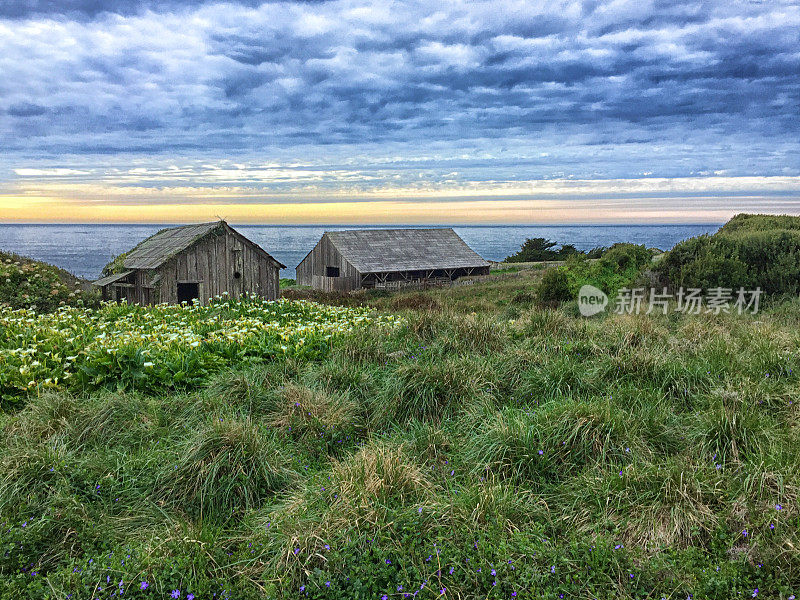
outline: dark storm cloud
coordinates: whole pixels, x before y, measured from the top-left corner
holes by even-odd
[[[10,116],[17,117],[29,117],[43,115],[47,110],[45,107],[35,104],[24,102],[23,103],[15,104],[10,106],[7,111]]]
[[[650,152],[650,148],[679,146],[694,135],[696,145],[715,143],[714,156],[721,147],[732,173],[754,172],[753,152],[736,144],[780,141],[795,150],[800,128],[800,7],[790,2],[632,0],[628,2],[564,1],[542,6],[520,1],[447,3],[344,0],[317,3],[84,0],[10,0],[0,5],[0,143],[12,153],[196,152],[258,152],[343,145],[342,154],[378,143],[409,154],[435,141],[443,143],[442,156],[471,147],[502,161],[505,146],[527,147],[528,153],[565,144],[578,148],[575,158],[553,168],[574,168],[602,143],[611,152],[638,143],[664,173],[694,170],[692,161]],[[597,176],[630,175],[627,151],[619,150],[619,160],[604,160]],[[800,170],[798,152],[785,151],[782,167]]]
[[[175,10],[196,7],[208,3],[210,0],[4,0],[0,5],[0,17],[17,19],[41,16],[55,16],[60,15],[75,18],[93,18],[103,14],[133,15],[148,10]],[[262,0],[240,0],[236,4],[251,6],[258,6]]]

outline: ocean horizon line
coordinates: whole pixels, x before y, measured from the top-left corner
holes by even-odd
[[[329,227],[384,227],[388,228],[407,227],[415,228],[430,227],[485,227],[489,228],[506,227],[611,227],[661,227],[722,225],[726,221],[661,222],[657,223],[635,222],[555,222],[539,223],[535,222],[515,223],[463,223],[449,222],[427,223],[280,223],[244,223],[225,220],[231,225],[241,227],[306,227],[310,228]],[[168,222],[163,222],[0,222],[0,226],[103,226],[118,227],[167,226],[181,226],[212,221],[202,221]]]

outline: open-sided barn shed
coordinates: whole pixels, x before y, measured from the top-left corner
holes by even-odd
[[[120,256],[106,269],[114,272],[94,282],[102,291],[104,299],[142,304],[171,303],[198,300],[204,304],[212,297],[226,293],[235,299],[244,294],[258,295],[270,299],[277,299],[279,292],[279,270],[285,267],[259,246],[233,229],[224,221],[164,229],[143,241],[130,251]]]
[[[398,287],[419,282],[442,280],[453,280],[466,275],[488,275],[490,265],[476,253],[450,228],[442,229],[372,229],[326,232],[314,248],[297,267],[297,283],[328,291],[348,291],[364,287]]]

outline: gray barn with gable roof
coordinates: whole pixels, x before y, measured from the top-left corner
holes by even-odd
[[[396,287],[417,283],[451,281],[463,276],[488,274],[490,264],[473,251],[451,228],[441,229],[372,229],[325,232],[319,242],[297,267],[297,283],[328,291],[349,291],[361,288]]]
[[[208,223],[165,229],[146,239],[130,251],[120,256],[104,269],[107,275],[92,283],[102,289],[103,299],[145,304],[190,302],[197,298],[202,305],[215,296],[227,294],[235,299],[247,293],[275,300],[279,294],[279,270],[285,267],[259,246],[246,238],[223,221]]]

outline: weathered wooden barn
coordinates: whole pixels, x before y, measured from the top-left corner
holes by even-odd
[[[235,299],[247,293],[275,300],[279,294],[279,270],[286,267],[259,246],[246,238],[223,221],[214,222],[165,229],[146,239],[111,263],[115,272],[94,282],[102,291],[103,299],[143,304],[192,302],[196,298],[202,305],[215,296],[227,293]]]
[[[475,252],[451,229],[372,229],[325,232],[314,248],[297,267],[297,283],[328,291],[349,291],[361,288],[394,287],[424,283],[451,281],[463,276],[488,274],[490,265]]]

